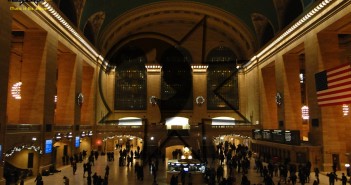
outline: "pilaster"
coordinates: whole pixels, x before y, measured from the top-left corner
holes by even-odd
[[[208,66],[206,65],[194,65],[190,67],[192,67],[193,75],[192,73],[193,81],[193,101],[194,99],[193,106],[193,114],[192,121],[195,125],[202,122],[202,118],[205,118],[207,113],[207,70]],[[204,101],[201,100],[201,96],[202,97]]]
[[[159,109],[159,105],[155,104],[158,102],[153,102],[149,101],[152,96],[153,96],[159,99],[161,95],[160,93],[161,83],[161,66],[159,65],[146,65],[147,73],[147,97],[148,101],[147,106],[147,114],[149,119],[149,123],[157,123],[159,122],[161,117],[161,113]]]
[[[9,67],[10,60],[11,40],[11,24],[12,20],[11,15],[9,8],[9,2],[4,0],[0,0],[0,18],[1,16],[0,23],[1,27],[0,28],[0,46],[1,50],[0,59],[0,67],[1,71],[0,76],[0,106],[0,121],[0,142],[2,153],[4,152],[5,137],[6,129],[6,124],[7,120],[6,116],[7,108],[7,101],[8,91]],[[3,177],[3,164],[1,159],[0,161],[0,185],[5,185],[5,180]],[[3,157],[1,155],[0,159]]]
[[[95,107],[95,94],[96,96],[95,89],[96,89],[95,84],[96,79],[95,74],[95,69],[92,67],[83,65],[82,88],[82,92],[84,96],[84,102],[81,108],[81,124],[88,125],[90,125],[94,123],[95,113],[94,109]]]
[[[76,54],[70,53],[62,53],[58,55],[58,67],[57,90],[57,103],[55,119],[55,123],[58,125],[73,125],[75,117],[76,93]]]
[[[299,75],[300,73],[300,68],[299,55],[289,54],[283,55],[284,63],[284,70],[280,71],[284,74],[283,75],[284,109],[284,118],[285,116],[284,123],[285,129],[290,130],[302,130],[302,122],[301,111],[301,92]]]

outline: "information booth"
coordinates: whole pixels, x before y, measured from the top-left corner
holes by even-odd
[[[186,173],[186,181],[188,181],[189,174],[191,174],[192,183],[195,184],[202,184],[203,182],[203,173],[205,173],[206,165],[198,160],[192,158],[190,151],[186,146],[183,150],[183,156],[178,160],[179,159],[168,160],[167,169],[167,182],[170,182],[171,178],[173,175],[178,176],[178,177],[180,181],[180,174],[182,171]]]

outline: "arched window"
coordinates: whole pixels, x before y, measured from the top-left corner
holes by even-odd
[[[73,23],[76,27],[78,23],[77,18],[77,14],[75,6],[72,0],[63,0],[59,2],[59,8],[72,23]]]
[[[207,110],[238,110],[239,101],[238,90],[238,81],[236,65],[235,61],[237,57],[231,49],[226,47],[221,46],[214,49],[209,53],[207,57],[206,62],[209,66],[207,72]]]
[[[112,65],[116,65],[115,82],[115,93],[114,110],[146,110],[147,101],[146,92],[146,71],[145,67],[146,59],[144,52],[140,49],[135,47],[125,47],[118,51],[116,55],[111,60]]]
[[[166,50],[161,57],[162,72],[161,91],[161,110],[192,110],[193,105],[192,88],[192,80],[191,61],[191,57],[189,53],[185,49],[178,47],[173,47]]]
[[[95,35],[92,25],[90,21],[88,21],[84,28],[83,33],[84,31],[84,35],[94,46],[95,42]]]

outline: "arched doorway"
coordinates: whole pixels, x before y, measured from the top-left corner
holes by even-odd
[[[5,163],[4,168],[4,176],[6,180],[7,183],[16,183],[16,185],[20,178],[26,178],[30,176],[38,174],[40,155],[44,154],[43,153],[40,146],[36,146],[32,145],[23,144],[21,145],[17,145],[11,148],[4,153],[4,159]]]

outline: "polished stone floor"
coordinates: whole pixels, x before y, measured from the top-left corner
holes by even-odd
[[[146,165],[144,168],[144,180],[142,181],[137,180],[136,175],[134,171],[134,167],[125,167],[127,166],[119,167],[118,164],[118,160],[108,162],[105,156],[100,156],[92,168],[92,174],[96,173],[99,175],[103,176],[105,172],[106,165],[109,165],[110,169],[109,181],[108,185],[144,185],[142,184],[153,185],[153,177],[150,171]],[[66,176],[70,179],[70,185],[86,185],[87,183],[86,178],[83,178],[83,163],[78,163],[78,167],[77,171],[75,175],[73,175],[73,171],[71,166],[65,166],[59,169],[62,171],[49,176],[43,176],[44,185],[59,185],[63,184],[63,177]],[[169,184],[169,182],[166,182],[166,169],[167,159],[164,163],[160,161],[159,168],[157,179],[157,184],[162,185]],[[251,168],[248,173],[248,177],[252,184],[264,184],[263,179],[256,171]],[[320,178],[320,185],[328,185],[329,183],[327,177],[321,173]],[[25,185],[35,185],[34,178],[25,180]],[[236,184],[240,184],[242,174],[236,173]],[[276,185],[279,180],[278,177],[273,178]],[[118,159],[118,152],[115,152],[115,159]],[[337,181],[335,185],[341,184],[341,181]],[[338,177],[341,177],[341,172],[338,172]],[[308,184],[312,185],[313,181],[311,180]],[[252,167],[254,160],[251,160]],[[314,173],[311,173],[311,177],[313,177]],[[217,165],[216,161],[213,165]],[[226,175],[226,167],[225,169],[225,177]]]

